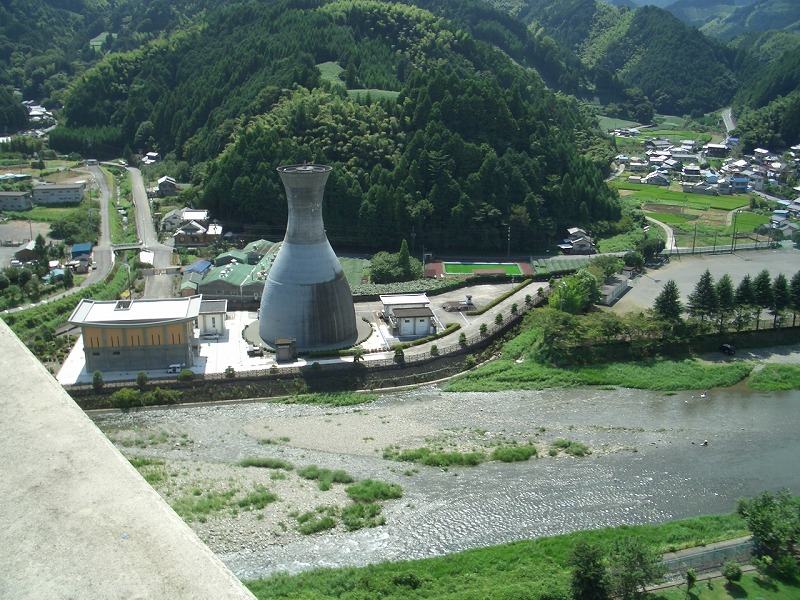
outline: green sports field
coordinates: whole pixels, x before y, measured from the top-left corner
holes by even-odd
[[[517,263],[474,263],[444,262],[444,268],[445,274],[449,274],[453,275],[460,274],[471,274],[475,271],[488,270],[496,270],[500,269],[504,270],[507,275],[522,275],[522,271]]]

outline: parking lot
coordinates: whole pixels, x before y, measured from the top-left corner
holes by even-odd
[[[789,279],[800,270],[800,250],[792,248],[789,243],[785,243],[783,248],[762,250],[746,250],[733,253],[709,254],[685,256],[673,256],[669,262],[655,269],[650,269],[633,280],[632,287],[610,310],[619,314],[651,309],[656,298],[661,292],[665,283],[670,280],[674,280],[681,292],[682,300],[685,306],[689,295],[694,289],[702,274],[708,269],[716,281],[726,273],[731,277],[734,287],[738,286],[744,276],[749,274],[753,279],[765,268],[773,278],[782,273]]]

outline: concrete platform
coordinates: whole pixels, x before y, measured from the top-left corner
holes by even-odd
[[[4,466],[0,484],[0,511],[4,517],[0,533],[0,598],[97,599],[194,599],[203,598],[251,599],[255,598],[198,538],[84,414],[4,322],[0,321],[0,371],[5,375],[4,390],[0,397],[0,460]]]

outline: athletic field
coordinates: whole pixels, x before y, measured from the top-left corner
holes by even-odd
[[[473,263],[451,262],[444,262],[444,270],[445,274],[454,275],[470,275],[477,271],[492,270],[492,271],[503,270],[508,275],[522,275],[523,273],[520,267],[517,263]]]

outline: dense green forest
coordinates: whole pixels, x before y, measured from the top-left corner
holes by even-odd
[[[497,253],[506,248],[509,226],[515,252],[544,248],[560,237],[568,224],[618,220],[620,213],[616,199],[602,181],[602,169],[609,164],[612,148],[588,125],[574,100],[548,92],[534,72],[518,67],[504,55],[417,8],[365,2],[326,4],[319,13],[345,19],[347,30],[366,40],[373,56],[383,54],[378,43],[362,34],[380,29],[380,37],[405,40],[407,52],[395,54],[408,75],[396,100],[351,100],[342,88],[297,88],[289,94],[272,88],[271,111],[242,121],[222,155],[209,164],[201,201],[223,220],[245,222],[259,214],[266,222],[284,223],[287,209],[274,168],[290,162],[325,162],[335,167],[326,189],[326,227],[331,238],[355,245],[367,243],[394,250],[415,231],[418,243],[441,252],[455,249]],[[368,56],[350,44],[339,47],[362,57],[356,72],[362,84],[371,88]],[[314,18],[316,29],[324,31],[325,21]],[[313,59],[331,58],[326,51]],[[307,37],[288,31],[295,40]]]
[[[614,7],[597,0],[528,0],[525,9],[520,11],[520,18],[545,31],[559,43],[578,54],[586,66],[594,70],[599,91],[616,88],[639,89],[659,113],[697,116],[728,104],[738,88],[739,82],[733,70],[735,51],[683,24],[669,12],[652,6],[632,10]]]
[[[0,83],[64,109],[49,144],[60,152],[112,157],[156,149],[196,184],[184,200],[205,206],[231,227],[259,224],[280,228],[285,222],[285,201],[274,167],[307,160],[335,167],[327,188],[326,221],[330,237],[351,246],[396,250],[403,238],[442,252],[469,249],[477,253],[504,253],[509,233],[514,254],[544,249],[563,236],[564,228],[576,225],[613,232],[620,215],[618,201],[601,181],[616,151],[594,126],[592,112],[573,98],[600,101],[606,114],[649,122],[655,111],[696,117],[733,101],[746,146],[763,145],[776,149],[797,143],[798,43],[790,34],[749,36],[727,46],[707,38],[657,7],[619,8],[592,0],[445,1],[411,0],[411,4],[347,0],[255,1],[43,0],[26,14],[24,1],[10,0],[0,11]],[[318,65],[335,62],[344,69],[341,83],[323,78]],[[9,92],[0,91],[0,119],[18,118]],[[43,35],[29,15],[52,27],[52,35]]]

